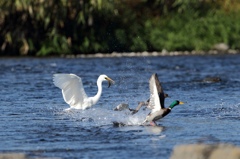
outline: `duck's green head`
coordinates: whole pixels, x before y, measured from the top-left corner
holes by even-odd
[[[181,104],[185,104],[184,103],[177,100],[173,102],[170,106],[171,110],[174,106]]]

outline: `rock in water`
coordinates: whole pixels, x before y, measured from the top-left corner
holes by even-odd
[[[24,153],[0,153],[0,159],[32,159],[34,158],[30,158]],[[61,158],[56,157],[52,158],[52,157],[47,158],[49,157],[44,157],[44,159],[61,159]],[[36,159],[43,159],[42,157],[38,158],[34,157]]]
[[[113,126],[116,127],[122,127],[127,125],[121,122],[113,122]]]
[[[180,145],[175,147],[172,154],[170,159],[239,159],[240,157],[240,148],[230,144],[190,144],[188,145]]]
[[[22,153],[3,153],[1,154],[0,155],[0,159],[27,159],[27,158],[26,154]]]
[[[218,77],[208,77],[204,79],[203,78],[203,82],[211,82],[209,83],[213,82],[211,83],[221,82],[222,80]]]

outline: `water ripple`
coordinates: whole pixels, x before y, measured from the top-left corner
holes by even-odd
[[[197,56],[155,57],[76,59],[51,58],[41,59],[36,58],[0,59],[0,93],[1,109],[0,152],[25,152],[32,157],[91,158],[142,158],[169,158],[172,148],[177,144],[197,143],[201,142],[208,143],[229,142],[240,146],[239,134],[240,106],[239,98],[240,78],[240,55],[223,55],[219,56]],[[93,96],[97,91],[96,80],[100,74],[106,74],[117,83],[107,90],[107,84],[103,84],[103,94],[97,105],[90,109],[68,112],[64,110],[69,107],[62,98],[61,91],[52,84],[52,77],[53,73],[74,73],[81,76],[88,96]],[[138,101],[144,101],[149,98],[148,80],[152,73],[157,73],[164,89],[171,97],[166,99],[166,106],[170,105],[173,100],[180,100],[186,104],[174,108],[170,114],[158,122],[159,127],[152,127],[141,124],[150,110],[141,110],[134,116],[129,115],[128,111],[117,112],[112,110],[120,103],[128,103],[131,108],[136,108]],[[216,83],[202,81],[208,77],[218,77],[222,80]],[[114,126],[114,122],[123,123],[122,127]]]

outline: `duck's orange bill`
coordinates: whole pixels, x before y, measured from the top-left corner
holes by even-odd
[[[180,104],[184,104],[186,103],[180,102],[178,103]]]

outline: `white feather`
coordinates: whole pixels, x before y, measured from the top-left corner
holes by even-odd
[[[63,99],[64,97],[65,102],[69,104],[70,106],[71,107],[81,109],[83,109],[83,106],[85,101],[88,97],[85,92],[83,86],[81,78],[73,74],[54,74],[53,79],[53,81],[54,85],[61,89],[62,89]]]
[[[153,110],[152,111],[151,113],[153,113],[160,110],[161,108],[160,100],[159,97],[157,87],[155,81],[155,77],[154,79],[153,75],[149,82],[150,95],[150,99],[148,107],[148,108]]]

